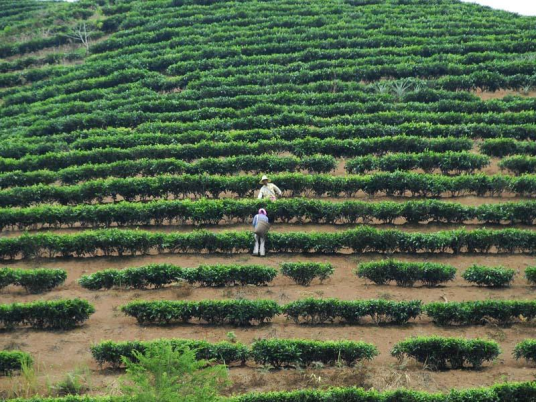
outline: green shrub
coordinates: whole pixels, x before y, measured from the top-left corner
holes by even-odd
[[[523,358],[530,362],[536,362],[536,339],[526,339],[516,345],[514,349],[513,354],[516,360]]]
[[[131,360],[135,360],[134,350],[142,354],[149,346],[158,343],[170,343],[174,349],[182,349],[186,347],[195,351],[197,358],[216,362],[229,365],[235,363],[245,364],[249,357],[249,348],[243,344],[226,342],[210,343],[206,341],[187,339],[160,339],[149,341],[127,341],[123,342],[103,341],[90,347],[94,359],[100,365],[108,364],[114,368],[121,367],[124,363],[123,356]]]
[[[536,285],[536,267],[527,267],[525,270],[525,275],[528,281],[531,285]]]
[[[193,318],[205,321],[212,324],[222,325],[226,324],[240,326],[246,326],[256,322],[260,324],[271,319],[280,313],[280,308],[276,302],[268,300],[205,300],[200,302],[178,301],[135,301],[121,306],[121,311],[128,315],[136,318],[139,323],[168,324],[175,321],[186,322]]]
[[[456,269],[449,265],[428,262],[422,263],[404,262],[390,259],[359,264],[356,273],[360,278],[365,278],[373,282],[378,285],[384,285],[394,280],[398,286],[413,286],[415,282],[420,281],[426,286],[436,286],[441,283],[452,281],[455,277]]]
[[[474,264],[463,273],[462,276],[466,281],[474,283],[479,286],[498,287],[509,287],[514,278],[515,270],[506,268],[501,266],[495,267],[487,267]]]
[[[4,350],[0,352],[0,373],[5,374],[3,375],[9,374],[13,371],[17,371],[21,369],[24,364],[29,365],[33,364],[33,360],[29,354],[25,352],[19,351],[8,351]]]
[[[333,322],[338,319],[349,323],[356,324],[363,318],[368,317],[374,322],[378,324],[388,324],[401,325],[406,323],[411,319],[418,317],[421,313],[422,307],[422,301],[403,301],[399,302],[384,300],[360,300],[348,301],[331,298],[332,299],[321,299],[307,298],[288,303],[282,307],[282,311],[286,315],[287,319],[291,319],[297,323],[302,322],[312,324],[316,324],[328,322]]]
[[[304,286],[309,286],[312,281],[317,278],[322,282],[334,273],[334,269],[332,265],[328,263],[307,263],[303,262],[295,263],[286,262],[281,264],[281,273],[286,276],[294,280],[298,284]]]
[[[67,275],[66,270],[42,268],[36,269],[18,269],[4,268],[0,270],[0,289],[10,284],[24,287],[28,293],[40,293],[49,291],[65,282]]]
[[[182,281],[187,281],[192,284],[199,283],[203,286],[213,286],[250,285],[262,286],[273,280],[278,272],[273,268],[256,265],[202,265],[196,268],[186,269],[170,264],[152,264],[146,266],[116,270],[106,270],[83,276],[79,280],[80,285],[90,290],[108,289],[115,287],[142,289],[151,287],[160,288],[165,285]]]
[[[11,328],[18,325],[28,325],[35,328],[69,329],[87,320],[95,311],[94,307],[87,301],[82,299],[65,299],[67,300],[39,301],[27,303],[0,304],[0,322],[4,327]]]
[[[487,300],[483,301],[453,302],[435,302],[429,303],[424,306],[425,313],[438,325],[461,325],[484,324],[489,322],[503,325],[511,323],[517,320],[531,320],[536,318],[536,301],[515,301],[493,300]]]
[[[323,364],[332,366],[340,362],[350,366],[362,360],[371,360],[378,355],[378,351],[374,345],[362,342],[342,341],[321,341],[305,340],[283,339],[266,339],[253,342],[251,349],[251,355],[256,363],[264,365],[268,364],[274,367],[293,365],[308,366],[315,362],[320,362]]]
[[[243,286],[248,285],[263,286],[272,281],[277,276],[277,270],[273,268],[259,265],[219,265],[200,265],[199,267],[191,269],[184,269],[183,278],[191,284],[199,283],[203,286],[210,286],[217,287],[239,285]]]
[[[460,369],[468,364],[475,369],[480,368],[485,361],[491,361],[498,357],[501,351],[497,343],[493,341],[488,341],[479,339],[447,338],[434,336],[432,337],[418,337],[405,340],[396,344],[391,351],[392,355],[399,358],[406,356],[412,358],[433,370],[444,370],[448,368],[456,369]]]
[[[166,285],[182,280],[184,276],[183,269],[177,266],[170,264],[152,264],[141,267],[129,268],[121,270],[106,270],[97,272],[93,274],[82,276],[79,280],[80,285],[91,290],[108,289],[115,287],[141,289],[150,288],[148,287],[160,288]]]

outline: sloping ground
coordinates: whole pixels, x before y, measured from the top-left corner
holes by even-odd
[[[140,326],[117,309],[130,300],[270,299],[284,303],[306,297],[440,301],[500,299],[533,300],[533,290],[522,273],[534,260],[526,251],[535,251],[532,233],[536,218],[536,144],[536,101],[533,97],[536,73],[536,18],[522,17],[452,0],[327,0],[215,1],[195,0],[117,1],[86,0],[68,4],[27,0],[23,2],[0,1],[0,198],[0,256],[13,268],[65,268],[68,281],[44,295],[28,295],[13,285],[2,289],[1,303],[80,297],[93,303],[97,311],[84,325],[69,331],[45,331],[26,328],[2,329],[0,348],[30,351],[38,363],[39,391],[46,392],[46,380],[56,382],[78,366],[90,367],[94,393],[104,392],[115,383],[120,372],[100,369],[88,353],[90,344],[106,339],[123,340],[181,337],[221,341],[231,331],[245,344],[259,338],[347,339],[374,342],[381,354],[363,367],[275,371],[261,370],[252,364],[230,370],[235,385],[227,393],[336,385],[359,385],[381,389],[404,387],[426,390],[461,388],[534,378],[535,367],[511,357],[516,342],[533,337],[533,323],[439,328],[426,317],[404,326],[340,325],[304,326],[277,317],[271,324],[242,328],[201,324]],[[394,235],[377,247],[386,254],[327,254],[331,246],[312,242],[302,250],[326,254],[272,253],[263,261],[244,254],[251,239],[229,248],[140,247],[130,232],[97,232],[108,249],[94,252],[88,238],[69,249],[70,235],[96,228],[141,226],[155,234],[192,233],[199,224],[218,234],[224,229],[248,233],[249,222],[259,207],[266,207],[274,223],[272,233],[339,234],[355,225],[372,224],[384,230],[394,223],[405,233],[433,233],[467,226],[470,231],[491,225],[495,231],[456,251],[438,246],[433,253],[404,253],[396,256],[402,260],[444,262],[458,268],[458,278],[441,288],[376,286],[356,277],[351,271],[359,264],[400,250],[389,243]],[[190,267],[205,263],[260,263],[275,267],[286,261],[332,262],[336,271],[331,280],[306,288],[280,276],[267,287],[198,288],[179,284],[157,290],[109,290],[94,292],[82,288],[76,281],[85,273],[164,262]],[[412,362],[399,363],[388,354],[394,343],[412,335],[432,335],[494,338],[504,349],[498,360],[478,371],[431,372]],[[460,277],[471,264],[513,267],[518,273],[510,289],[495,289],[471,286]],[[289,199],[271,203],[253,202],[260,174],[270,174]],[[1,378],[2,396],[21,395],[21,379]],[[88,48],[72,36],[83,27],[90,31]],[[41,235],[38,248],[24,230]],[[496,241],[508,232],[508,245]]]

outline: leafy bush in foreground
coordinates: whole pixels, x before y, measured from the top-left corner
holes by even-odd
[[[536,285],[536,267],[527,267],[525,270],[525,276],[531,285]]]
[[[9,374],[13,371],[21,369],[24,364],[29,365],[33,364],[33,360],[29,354],[25,352],[15,350],[11,351],[4,350],[0,352],[0,373],[4,374]]]
[[[487,267],[474,264],[463,273],[462,276],[466,281],[474,283],[479,286],[498,287],[509,287],[514,278],[515,274],[515,270],[506,268],[501,266],[495,267]]]
[[[317,263],[303,262],[293,263],[287,262],[281,264],[281,273],[286,276],[294,280],[298,284],[304,286],[309,286],[312,281],[317,278],[322,282],[334,273],[334,269],[332,265],[328,263]]]
[[[423,263],[405,262],[390,259],[359,264],[356,273],[360,278],[366,278],[378,285],[386,284],[394,280],[398,286],[413,286],[415,282],[420,281],[426,286],[437,286],[438,284],[450,281],[454,279],[457,269],[449,265],[427,262]]]
[[[149,341],[126,341],[122,342],[104,341],[90,347],[91,351],[93,357],[99,365],[108,364],[115,368],[120,367],[124,364],[122,357],[125,357],[131,360],[135,359],[134,351],[143,353],[149,345],[157,343],[170,343],[172,347],[181,349],[185,347],[195,351],[197,359],[213,360],[218,363],[229,364],[237,363],[244,364],[249,357],[249,348],[243,344],[226,342],[210,343],[206,341],[189,339],[160,339]]]
[[[322,341],[287,339],[262,339],[254,342],[251,348],[251,355],[256,363],[265,365],[268,364],[274,367],[278,367],[292,365],[308,366],[315,362],[320,362],[326,365],[334,366],[337,362],[342,362],[348,366],[352,366],[357,362],[363,360],[371,360],[378,355],[377,349],[374,345],[362,342],[342,341]]]
[[[475,369],[480,368],[485,361],[493,361],[500,353],[500,348],[496,342],[478,339],[448,338],[434,336],[432,337],[421,337],[411,338],[396,344],[391,352],[392,355],[399,358],[405,356],[413,358],[417,361],[424,364],[432,370],[446,370],[450,364],[451,369],[460,369],[469,364]]]

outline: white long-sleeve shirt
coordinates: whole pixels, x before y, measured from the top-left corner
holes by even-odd
[[[257,198],[260,199],[264,198],[268,198],[274,200],[278,197],[275,195],[281,196],[282,194],[281,190],[274,184],[273,183],[269,183],[267,184],[262,186],[262,187]]]

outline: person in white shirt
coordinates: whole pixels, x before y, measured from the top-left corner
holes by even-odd
[[[259,210],[257,215],[255,215],[252,223],[254,231],[255,244],[253,253],[254,255],[265,256],[265,247],[266,235],[270,229],[270,225],[266,210],[261,208]]]
[[[282,196],[282,192],[275,184],[271,183],[269,178],[265,175],[261,177],[260,183],[263,185],[260,190],[259,194],[257,198],[261,199],[265,198],[271,201],[276,201],[277,197]]]

